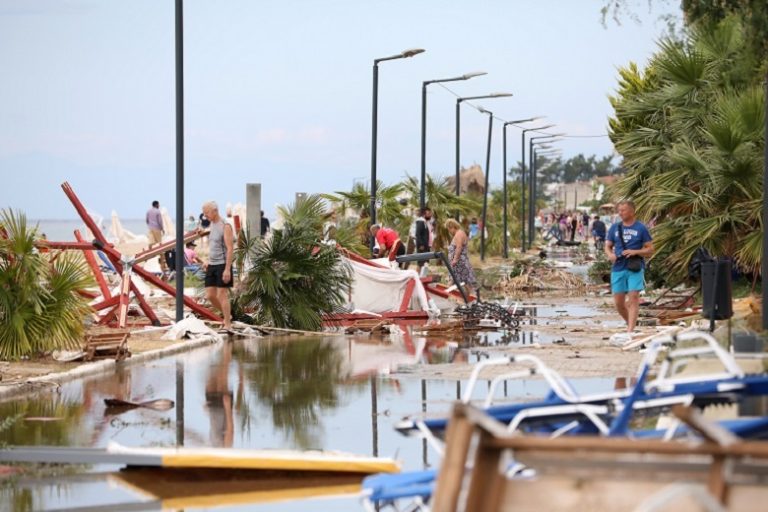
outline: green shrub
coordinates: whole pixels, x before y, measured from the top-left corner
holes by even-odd
[[[49,253],[41,253],[36,249],[37,228],[28,228],[25,214],[4,210],[0,214],[0,359],[12,360],[39,355],[56,349],[71,348],[80,342],[84,329],[84,319],[91,310],[86,300],[77,292],[93,284],[93,279],[81,260],[72,254],[60,254],[56,259]]]

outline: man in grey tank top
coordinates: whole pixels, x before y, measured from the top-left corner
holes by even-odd
[[[229,298],[229,290],[232,286],[233,241],[234,237],[232,227],[222,219],[219,213],[217,204],[211,200],[202,205],[202,213],[210,220],[209,233],[209,255],[208,262],[204,265],[205,273],[205,287],[206,297],[212,305],[220,310],[223,316],[223,330],[231,331],[231,310]]]

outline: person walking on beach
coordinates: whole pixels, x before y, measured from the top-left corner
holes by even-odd
[[[607,229],[605,223],[601,220],[600,220],[599,216],[595,215],[593,220],[591,232],[594,239],[595,246],[596,250],[600,251],[604,251],[604,244],[606,236],[606,231]]]
[[[223,329],[231,332],[231,311],[229,297],[229,289],[233,284],[232,273],[233,251],[233,242],[234,236],[232,227],[220,216],[217,204],[213,201],[207,201],[202,208],[203,213],[210,222],[209,229],[209,255],[208,262],[204,264],[205,276],[205,289],[206,297],[212,305],[221,311],[223,316]]]
[[[575,239],[575,236],[577,231],[578,223],[578,214],[574,212],[569,216],[570,222],[570,240],[572,243]]]
[[[468,253],[468,238],[461,226],[455,219],[449,219],[445,221],[444,225],[452,237],[452,240],[448,248],[448,255],[455,274],[458,281],[462,283],[468,295],[472,293],[477,286],[477,281],[469,260]]]
[[[159,201],[154,200],[151,207],[146,214],[145,219],[148,230],[148,240],[150,249],[156,245],[162,243],[162,239],[164,232],[162,214],[159,208]],[[166,273],[168,269],[165,259],[161,253],[159,258],[160,266],[164,274]]]
[[[644,272],[645,264],[644,259],[652,256],[654,250],[651,235],[645,225],[635,219],[635,204],[631,201],[625,200],[618,203],[618,212],[620,220],[611,226],[608,232],[604,248],[606,255],[612,263],[611,286],[617,311],[627,323],[627,334],[622,337],[623,341],[630,340],[635,328],[639,312],[639,294],[644,288]]]
[[[270,231],[270,222],[268,218],[264,216],[264,211],[260,209],[260,237],[265,238]]]

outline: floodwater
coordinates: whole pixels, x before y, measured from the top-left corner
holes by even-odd
[[[23,417],[0,432],[0,445],[53,445],[102,448],[112,441],[128,446],[177,446],[249,448],[332,449],[356,454],[392,457],[402,461],[404,470],[422,469],[439,463],[438,457],[420,440],[402,437],[392,425],[404,416],[416,414],[445,415],[465,387],[465,382],[426,380],[388,374],[401,365],[426,364],[439,351],[423,338],[397,337],[390,341],[346,337],[261,339],[219,343],[178,356],[121,369],[117,373],[70,382],[59,391],[0,404],[0,418]],[[115,466],[50,468],[0,481],[0,510],[161,510],[163,504],[125,484]],[[289,501],[237,504],[216,503],[227,510],[325,510],[344,511],[363,510],[358,495],[350,495]],[[165,413],[141,408],[118,414],[107,410],[102,399],[110,397],[134,401],[168,398],[176,401],[175,407]],[[530,399],[546,393],[546,383],[536,380],[514,381],[498,391],[501,399]],[[585,379],[572,382],[579,392],[594,392],[613,388],[613,379]],[[466,351],[471,357],[458,358],[460,364],[480,358],[476,347],[454,349]],[[472,396],[483,398],[487,388],[484,383]]]

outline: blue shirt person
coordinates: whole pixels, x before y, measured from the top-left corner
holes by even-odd
[[[606,237],[606,227],[605,223],[596,216],[595,216],[591,231],[592,235],[596,238],[604,241]]]
[[[609,228],[606,240],[612,243],[614,252],[616,259],[613,263],[612,267],[612,271],[622,271],[627,269],[628,255],[624,255],[625,250],[635,251],[642,250],[646,243],[651,242],[652,238],[646,226],[640,222],[636,221],[628,226],[621,221],[614,224]],[[623,245],[620,238],[623,234]],[[643,259],[643,269],[645,264]]]
[[[627,268],[628,257],[639,256],[645,259],[653,254],[653,247],[652,238],[647,228],[640,222],[636,220],[634,202],[626,200],[618,203],[618,210],[620,221],[612,225],[608,232],[604,249],[606,255],[613,264],[611,275],[611,286],[617,311],[627,323],[628,333],[626,341],[630,340],[635,328],[639,311],[639,294],[644,288],[644,261],[639,271],[633,271]]]
[[[470,223],[469,226],[469,238],[472,239],[478,236],[479,234],[479,226],[477,220],[478,219],[473,218]]]

